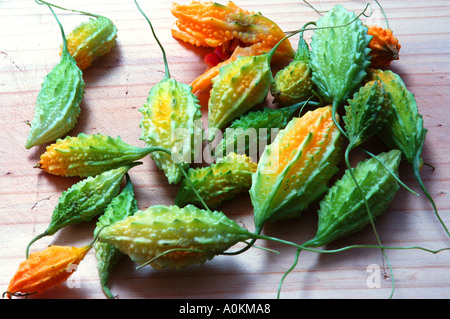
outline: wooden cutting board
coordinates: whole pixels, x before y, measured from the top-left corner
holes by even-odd
[[[43,78],[59,60],[60,31],[48,8],[31,1],[0,1],[0,95],[1,99],[0,154],[0,257],[0,292],[5,291],[11,278],[25,257],[25,247],[33,237],[45,230],[61,193],[79,179],[53,176],[34,168],[46,145],[27,150],[23,148],[30,128],[26,123],[33,118],[35,101]],[[421,176],[435,201],[443,220],[450,226],[450,163],[450,109],[448,105],[450,98],[450,25],[448,0],[404,1],[381,1],[390,25],[401,44],[400,60],[392,63],[391,69],[402,77],[410,91],[414,93],[428,133],[423,152],[424,161],[435,168],[424,165]],[[81,106],[82,112],[76,127],[70,134],[99,133],[120,137],[130,145],[145,146],[140,139],[140,108],[146,100],[150,88],[161,80],[164,74],[162,55],[146,22],[132,1],[114,0],[105,5],[102,1],[55,1],[67,7],[102,14],[113,20],[119,30],[117,44],[110,54],[99,59],[84,73],[86,92]],[[275,250],[279,253],[253,248],[239,256],[219,256],[201,266],[194,266],[178,272],[166,270],[158,271],[148,267],[137,270],[135,264],[126,258],[119,263],[110,278],[111,291],[120,298],[275,298],[281,277],[294,261],[295,248],[261,240],[258,245]],[[392,275],[380,249],[350,249],[336,254],[301,253],[299,263],[284,282],[280,298],[388,298],[392,288]],[[434,215],[432,207],[420,190],[409,167],[403,163],[400,172],[401,179],[422,196],[416,197],[402,188],[376,225],[382,241],[386,246],[418,246],[435,250],[450,246],[449,239]],[[450,298],[450,252],[445,251],[435,254],[413,249],[409,250],[386,250],[395,278],[394,298]],[[152,21],[158,36],[166,50],[171,74],[175,79],[188,84],[206,70],[203,58],[211,49],[194,47],[178,41],[171,36],[170,29],[175,20],[170,11],[171,1],[159,0],[141,1],[141,6]],[[149,157],[129,172],[135,187],[139,208],[143,209],[156,204],[171,205],[179,187],[170,185]],[[246,10],[258,11],[275,22],[285,31],[296,30],[306,22],[317,20],[319,14],[300,0],[244,0],[234,2]],[[91,250],[67,283],[31,298],[72,298],[105,299],[100,286],[93,249]],[[290,221],[267,224],[264,234],[300,243],[312,237],[317,227],[317,203],[301,216]],[[53,236],[41,239],[32,246],[32,251],[41,250],[50,244],[81,246],[90,242],[95,225],[94,221],[66,227]],[[222,205],[221,210],[242,226],[253,230],[252,207],[247,193]],[[372,228],[368,227],[362,231],[323,248],[334,249],[355,244],[376,244]],[[327,10],[339,2],[350,10],[361,12],[367,3],[363,1],[316,1],[309,2],[320,10]],[[67,33],[87,17],[75,13],[55,10]],[[372,1],[372,16],[362,18],[364,23],[387,27],[379,7]],[[209,92],[197,93],[205,120]],[[292,37],[291,42],[295,48],[297,37]],[[312,34],[308,32],[304,35],[308,42]],[[270,106],[272,102],[270,95],[266,104]]]

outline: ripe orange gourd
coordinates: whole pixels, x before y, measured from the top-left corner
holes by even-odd
[[[393,60],[399,60],[399,53],[401,46],[397,38],[393,34],[392,30],[389,28],[384,29],[375,25],[371,25],[373,26],[369,26],[368,35],[371,35],[373,37],[368,47],[372,50],[370,54],[372,58],[371,61],[371,68],[380,68],[384,69],[388,67]]]
[[[82,261],[92,246],[92,244],[82,247],[78,247],[51,245],[44,250],[33,253],[24,261],[20,264],[19,268],[11,280],[8,287],[6,294],[8,298],[15,296],[20,296],[38,293],[42,292],[59,285],[66,281],[76,269],[75,267]]]

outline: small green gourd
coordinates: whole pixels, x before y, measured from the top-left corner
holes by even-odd
[[[170,155],[162,152],[155,152],[150,155],[159,169],[163,170],[170,184],[176,184],[180,181],[182,174],[180,167],[184,169],[188,168],[194,156],[194,147],[192,147],[197,131],[196,121],[201,120],[201,113],[198,99],[192,92],[190,86],[172,79],[170,75],[165,52],[162,46],[156,36],[151,22],[139,6],[136,0],[136,5],[149,24],[154,36],[158,43],[162,51],[165,65],[165,75],[163,79],[150,90],[146,103],[139,110],[143,116],[140,125],[142,132],[140,139],[146,142],[147,145],[153,147],[162,147],[174,151],[178,146],[180,149]],[[186,145],[185,140],[188,139],[188,149],[185,148]]]
[[[109,53],[116,44],[117,33],[117,29],[113,22],[109,18],[102,16],[94,15],[96,18],[91,18],[87,21],[82,23],[75,28],[71,32],[67,37],[69,51],[76,61],[80,69],[84,70],[91,66],[92,62],[96,59]]]
[[[134,188],[128,173],[126,175],[127,182],[125,186],[122,190],[120,194],[113,198],[110,203],[106,208],[103,214],[99,217],[94,230],[94,237],[97,237],[100,231],[107,226],[134,214],[138,210],[137,201],[135,197]],[[97,265],[100,281],[104,294],[111,299],[114,297],[110,290],[108,285],[110,274],[116,265],[125,255],[112,245],[105,243],[95,241],[94,246],[96,259],[98,261]]]
[[[321,96],[329,103],[333,105],[333,115],[336,114],[338,108],[360,85],[367,75],[366,71],[370,64],[370,49],[367,47],[373,37],[367,34],[368,29],[354,13],[350,12],[341,5],[336,5],[324,15],[317,20],[316,24],[317,28],[314,32],[311,41],[310,63],[312,72],[312,80],[316,85]],[[335,124],[341,129],[338,122],[335,119]]]
[[[309,49],[308,45],[301,34],[298,44],[298,47],[293,60],[285,67],[276,73],[273,84],[270,89],[271,93],[274,98],[274,103],[280,103],[283,105],[289,105],[303,101],[309,98],[313,92],[313,83],[311,79],[311,68],[309,62]]]
[[[83,71],[91,66],[92,62],[97,58],[108,54],[116,44],[117,34],[117,29],[112,20],[104,16],[84,11],[65,8],[42,0],[34,0],[39,4],[45,4],[62,10],[79,13],[85,15],[90,16],[89,20],[84,22],[77,26],[66,36],[67,48],[69,53],[76,61],[79,68]],[[63,50],[59,53],[62,54]]]
[[[238,155],[235,153],[230,153],[225,157],[216,159],[218,160],[209,166],[200,168],[190,168],[187,172],[188,177],[203,200],[209,208],[214,209],[218,207],[222,202],[232,199],[237,195],[248,191],[251,185],[252,174],[256,171],[257,164],[251,161],[253,160],[245,155]],[[181,207],[191,203],[199,207],[203,205],[197,198],[191,186],[186,179],[182,179],[174,204]]]
[[[37,240],[46,236],[51,236],[61,229],[69,225],[75,224],[80,222],[89,221],[93,218],[103,213],[105,209],[112,199],[120,193],[120,185],[126,173],[133,167],[142,163],[136,162],[131,164],[107,171],[94,177],[90,176],[78,182],[62,193],[54,210],[49,224],[47,228],[44,232],[37,236],[28,244],[26,252],[27,257],[31,245]]]
[[[386,125],[388,116],[391,111],[389,105],[389,98],[382,82],[378,81],[370,81],[360,88],[359,91],[354,94],[352,99],[348,100],[348,105],[344,106],[346,112],[343,118],[346,134],[349,140],[349,150],[360,145],[365,142],[371,137],[374,136]]]
[[[75,60],[70,54],[68,50],[63,28],[59,20],[50,5],[48,5],[60,28],[63,39],[63,48],[60,61],[45,77],[37,98],[34,117],[30,125],[31,129],[24,147],[28,149],[44,143],[51,142],[65,135],[75,127],[81,110],[80,106],[85,90],[85,85],[82,72],[77,65]]]

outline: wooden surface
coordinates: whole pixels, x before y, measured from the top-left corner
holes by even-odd
[[[64,178],[47,174],[34,167],[45,148],[45,144],[27,151],[24,146],[29,130],[25,122],[33,119],[35,100],[43,78],[59,60],[58,50],[61,40],[59,28],[47,7],[38,5],[32,0],[0,1],[0,105],[1,109],[0,142],[0,291],[5,291],[11,278],[24,258],[26,245],[34,236],[45,230],[61,193],[76,182],[77,178]],[[450,77],[450,13],[448,0],[411,1],[381,1],[391,27],[401,43],[400,60],[392,63],[392,70],[401,75],[410,91],[414,93],[428,133],[423,152],[424,161],[436,168],[423,167],[422,176],[445,222],[450,226],[450,125]],[[102,14],[113,20],[119,30],[117,44],[110,54],[96,61],[84,74],[86,93],[82,103],[82,113],[72,135],[82,132],[117,135],[130,144],[141,146],[139,122],[141,118],[140,108],[145,101],[150,88],[162,79],[164,70],[162,56],[146,22],[132,1],[114,0],[108,1],[58,1],[68,7]],[[151,268],[135,269],[136,265],[127,258],[121,261],[111,276],[110,285],[112,292],[120,298],[275,298],[281,276],[292,265],[295,248],[260,240],[259,245],[277,250],[279,254],[254,248],[239,256],[220,256],[201,266],[194,266],[181,271],[156,271]],[[299,264],[284,282],[281,298],[388,298],[392,287],[390,270],[379,249],[354,249],[336,254],[319,254],[312,252],[302,252]],[[377,221],[377,229],[385,246],[418,246],[434,249],[450,246],[450,241],[435,217],[430,204],[423,195],[418,198],[401,188],[385,215]],[[418,250],[387,250],[395,280],[394,298],[450,298],[450,251],[445,251],[435,255]],[[177,41],[170,35],[170,28],[175,20],[170,11],[171,1],[141,0],[141,6],[153,22],[156,32],[166,49],[172,77],[188,84],[207,68],[201,59],[212,50],[195,48]],[[144,209],[155,204],[172,204],[178,187],[168,185],[164,176],[149,158],[144,158],[143,165],[133,168],[130,174],[135,186],[139,207]],[[234,3],[248,10],[259,11],[277,23],[285,31],[297,29],[308,21],[317,20],[318,14],[300,0],[256,1],[241,0]],[[94,253],[92,249],[69,282],[32,298],[105,298],[100,287]],[[317,221],[315,204],[301,217],[290,221],[267,224],[265,234],[301,243],[315,235]],[[32,251],[44,249],[49,244],[81,246],[91,242],[94,221],[66,227],[53,236],[41,239],[32,246]],[[221,210],[244,227],[253,230],[252,208],[247,193],[221,206]],[[368,227],[359,233],[337,241],[324,248],[333,249],[354,244],[376,244],[372,230]],[[82,15],[55,10],[67,32],[86,18]],[[404,163],[400,172],[402,180],[415,190],[420,192],[409,167]],[[364,23],[386,26],[379,10],[373,1],[373,16],[363,19]],[[366,1],[341,1],[347,9],[359,12],[365,7]],[[318,9],[326,10],[339,1],[316,1],[311,1]],[[203,114],[207,111],[208,92],[199,96]],[[380,287],[371,287],[371,278],[379,273]],[[304,35],[309,42],[310,32]],[[290,40],[295,47],[296,37]],[[369,269],[380,269],[374,273]]]

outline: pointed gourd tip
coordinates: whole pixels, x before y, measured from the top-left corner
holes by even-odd
[[[32,139],[29,137],[26,142],[25,144],[25,148],[28,149],[34,148],[33,147],[38,145],[34,139]]]

